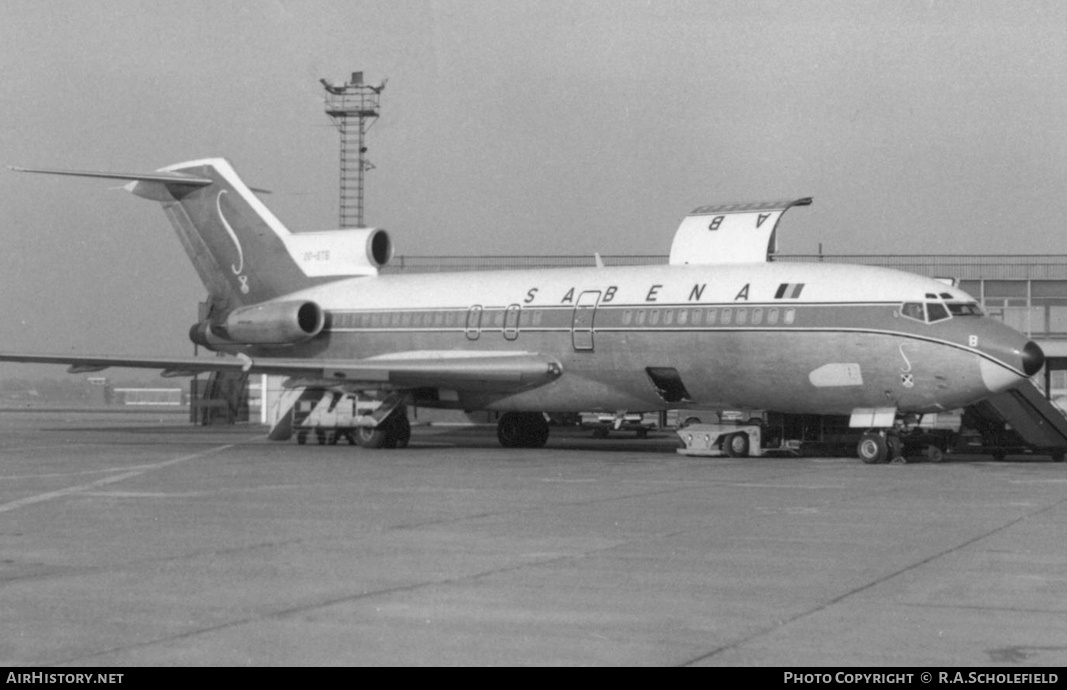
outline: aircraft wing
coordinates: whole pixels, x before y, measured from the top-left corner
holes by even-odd
[[[349,384],[359,388],[391,390],[422,387],[437,387],[478,391],[517,391],[542,385],[560,377],[562,366],[555,358],[528,352],[461,351],[413,351],[394,353],[364,359],[336,360],[284,358],[252,358],[242,354],[234,357],[145,358],[108,355],[95,356],[30,354],[0,352],[0,362],[67,364],[69,373],[87,373],[114,367],[161,369],[163,376],[187,376],[206,372],[223,371],[286,376],[321,385]]]

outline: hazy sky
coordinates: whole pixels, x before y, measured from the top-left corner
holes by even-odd
[[[389,229],[399,254],[617,253],[666,254],[679,220],[698,204],[814,196],[815,205],[790,211],[779,226],[781,251],[844,253],[1064,253],[1062,200],[1067,180],[1067,2],[680,1],[264,1],[0,0],[0,164],[145,171],[204,156],[226,156],[251,185],[274,190],[266,202],[293,231],[337,226],[338,135],[323,113],[321,77],[341,82],[359,69],[372,84],[388,77],[380,119],[370,131],[367,222]],[[22,175],[0,169],[0,203],[5,251],[0,254],[0,349],[182,355],[192,350],[186,335],[204,291],[158,205],[114,190],[108,181]]]

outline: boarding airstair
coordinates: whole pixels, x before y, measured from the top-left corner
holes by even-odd
[[[1057,461],[1062,461],[1067,453],[1067,418],[1062,410],[1054,404],[1030,382],[1025,382],[1019,386],[966,408],[964,419],[982,435],[982,445],[998,459],[1009,453],[1024,452],[1047,454]]]
[[[248,421],[249,409],[247,383],[248,375],[243,372],[216,371],[211,373],[206,383],[195,380],[192,389],[192,421],[197,424],[207,426],[218,424],[233,424],[239,421],[244,422]]]

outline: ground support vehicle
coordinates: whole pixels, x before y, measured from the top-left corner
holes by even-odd
[[[660,427],[660,414],[654,413],[581,413],[581,427],[592,429],[594,438],[607,438],[612,431],[626,431],[635,433],[637,438],[646,438],[649,432]]]
[[[363,445],[369,447],[406,447],[410,439],[411,429],[406,410],[402,406],[388,416],[384,422],[374,425],[370,417],[380,405],[380,401],[361,398],[351,395],[326,391],[321,397],[301,397],[292,408],[292,426],[298,444],[306,444],[309,438],[314,437],[320,445],[334,445],[343,440],[352,445]]]

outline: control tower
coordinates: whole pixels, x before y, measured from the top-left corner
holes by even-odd
[[[326,91],[325,111],[340,132],[340,169],[339,228],[364,228],[364,174],[375,167],[365,156],[367,150],[365,140],[366,133],[379,116],[380,109],[379,100],[386,83],[384,79],[377,87],[363,83],[363,72],[352,72],[350,82],[340,85],[319,79]]]

